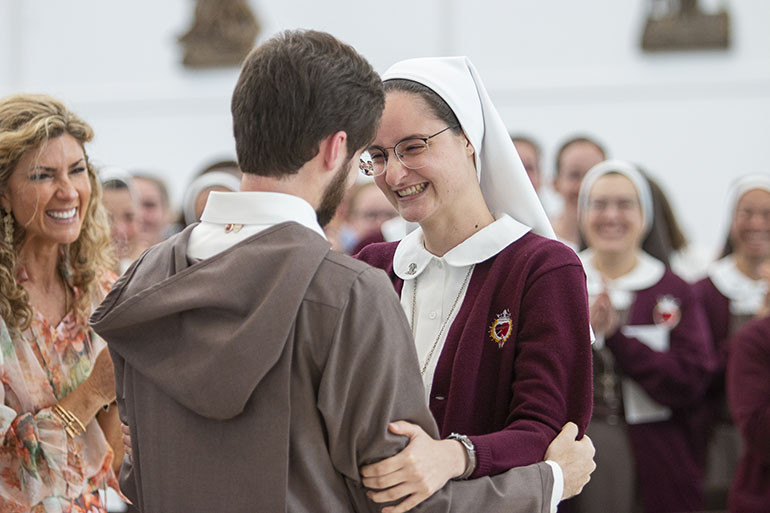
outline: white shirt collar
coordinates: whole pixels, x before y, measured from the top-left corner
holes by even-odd
[[[745,275],[737,268],[733,254],[712,263],[709,268],[708,275],[715,287],[726,297],[730,300],[730,309],[732,313],[737,315],[754,314],[763,306],[768,289],[768,284],[763,280],[755,280]]]
[[[453,248],[441,257],[437,257],[426,250],[424,246],[422,228],[417,228],[402,239],[397,248],[394,257],[394,272],[400,278],[406,280],[412,279],[419,275],[434,258],[442,261],[453,267],[464,267],[485,261],[495,255],[530,231],[530,228],[515,220],[507,214],[503,214],[493,222],[480,230]]]
[[[210,193],[205,208],[201,217],[201,222],[218,224],[269,225],[275,225],[283,222],[294,221],[316,232],[326,238],[324,233],[318,222],[316,212],[310,204],[300,197],[282,193],[256,191],[234,192],[225,192],[215,191]]]
[[[592,298],[599,294],[606,289],[615,308],[624,309],[629,308],[634,292],[652,287],[662,279],[665,273],[665,265],[647,253],[640,250],[637,255],[637,265],[628,273],[613,280],[605,280],[595,266],[594,261],[594,252],[590,248],[579,253],[586,275],[588,296]]]

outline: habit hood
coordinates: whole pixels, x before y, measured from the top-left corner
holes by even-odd
[[[92,316],[90,325],[107,341],[115,367],[116,388],[122,421],[131,427],[133,465],[125,461],[120,478],[122,492],[145,512],[220,511],[251,511],[256,503],[273,512],[287,509],[289,474],[290,387],[295,318],[312,278],[329,251],[329,242],[295,223],[285,223],[269,228],[212,257],[198,262],[187,261],[186,250],[191,228],[146,252],[125,273]],[[270,472],[255,472],[255,466],[268,465]]]
[[[151,249],[142,258],[142,273],[135,273],[136,264],[129,268],[91,317],[91,325],[128,364],[155,383],[164,392],[185,407],[204,417],[223,420],[239,415],[255,388],[278,360],[287,342],[298,310],[309,284],[329,249],[328,243],[319,237],[306,238],[298,225],[282,224],[259,233],[260,259],[248,258],[254,253],[237,251],[240,246],[256,243],[254,236],[209,259],[191,265],[185,255],[191,227],[175,238]],[[304,245],[303,251],[287,250],[295,242],[285,237],[269,237],[271,231],[286,230],[298,232]],[[234,269],[231,276],[221,276],[221,260],[228,260],[227,268]]]

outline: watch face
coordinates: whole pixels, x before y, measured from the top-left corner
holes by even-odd
[[[454,439],[460,442],[466,449],[473,452],[475,448],[471,440],[467,436],[454,433],[452,433],[448,438]]]

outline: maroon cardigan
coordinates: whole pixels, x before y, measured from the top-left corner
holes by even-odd
[[[670,346],[667,352],[656,352],[637,339],[627,337],[619,330],[606,341],[621,372],[636,381],[653,400],[672,409],[673,417],[667,421],[628,425],[628,433],[635,461],[638,486],[645,511],[654,512],[698,511],[702,506],[702,470],[698,452],[700,448],[694,432],[692,414],[699,409],[700,401],[710,381],[716,363],[704,311],[691,286],[666,269],[663,279],[651,287],[637,292],[629,311],[627,325],[654,325],[653,312],[659,300],[665,296],[670,296],[679,302],[681,314],[680,322],[670,331]]]
[[[717,353],[718,363],[718,374],[723,378],[727,363],[730,321],[730,304],[729,299],[720,292],[713,283],[707,276],[694,285],[696,293],[702,303],[707,315],[707,319],[711,334],[713,343]]]
[[[727,388],[729,404],[735,421],[740,430],[745,443],[744,452],[736,470],[730,494],[729,505],[731,513],[764,513],[770,509],[770,317],[765,317],[751,322],[738,331],[731,341],[731,349],[727,373]]]
[[[694,285],[695,291],[704,308],[706,315],[716,359],[716,368],[705,396],[702,405],[693,417],[693,423],[696,428],[695,437],[702,466],[706,469],[709,442],[711,438],[714,426],[724,414],[724,405],[726,401],[726,386],[725,375],[730,347],[731,316],[730,307],[730,300],[719,291],[710,278],[705,277]]]
[[[498,474],[511,468],[542,461],[548,445],[567,421],[575,422],[583,433],[590,419],[592,407],[592,358],[589,331],[589,317],[584,273],[580,261],[571,249],[558,242],[528,233],[493,257],[475,266],[464,300],[450,328],[434,374],[429,404],[443,438],[454,432],[469,435],[476,448],[477,467],[472,477]],[[404,282],[393,273],[393,258],[398,242],[369,245],[356,257],[387,272],[399,294]],[[511,335],[501,348],[491,337],[490,330],[498,315],[507,309],[511,317]]]

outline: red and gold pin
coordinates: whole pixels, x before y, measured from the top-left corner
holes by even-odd
[[[508,309],[505,309],[502,313],[498,314],[489,329],[489,334],[493,341],[502,349],[505,343],[510,336],[512,329],[511,315]]]

